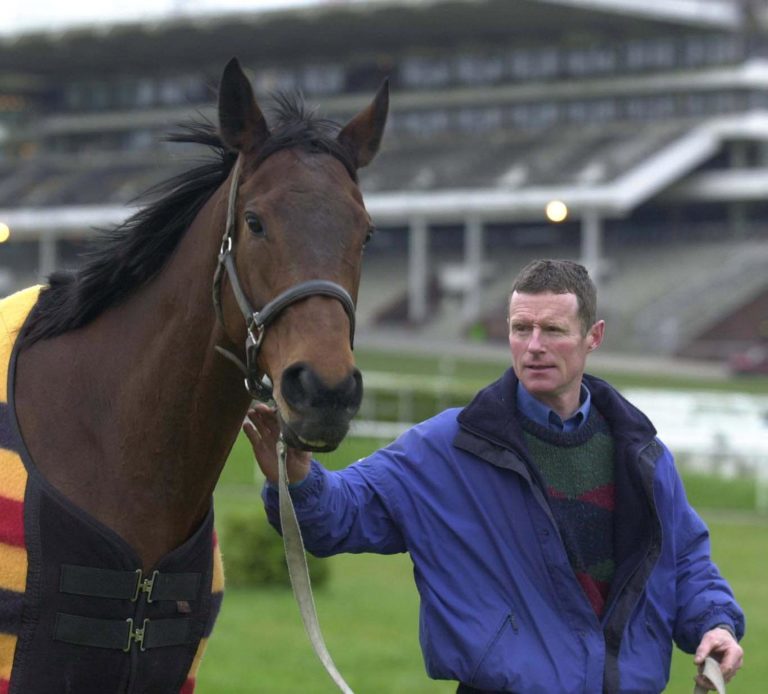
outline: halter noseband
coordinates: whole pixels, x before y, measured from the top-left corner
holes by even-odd
[[[234,296],[246,322],[247,336],[245,343],[245,364],[233,353],[219,346],[215,349],[238,366],[245,376],[245,388],[254,399],[266,402],[272,400],[272,386],[267,375],[258,376],[257,358],[267,328],[287,306],[310,296],[323,295],[337,299],[342,305],[350,321],[350,345],[353,346],[355,326],[355,306],[349,293],[338,284],[327,280],[310,280],[292,286],[271,300],[259,311],[253,309],[240,284],[234,260],[234,239],[236,227],[235,215],[241,164],[239,157],[234,166],[228,198],[227,219],[213,282],[213,303],[219,323],[224,326],[221,298],[221,285],[225,269],[233,290]]]

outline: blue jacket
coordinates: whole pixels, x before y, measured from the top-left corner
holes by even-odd
[[[615,576],[603,618],[597,618],[571,569],[539,475],[529,459],[515,409],[516,376],[509,369],[500,380],[481,391],[467,408],[449,410],[411,429],[391,445],[339,472],[328,472],[315,462],[305,483],[292,492],[307,548],[319,557],[344,552],[410,553],[420,598],[420,639],[427,670],[432,678],[457,680],[486,691],[537,693],[662,692],[668,680],[673,639],[684,650],[693,653],[705,631],[719,624],[728,624],[741,639],[745,619],[728,586],[711,560],[707,528],[689,504],[669,450],[657,439],[651,422],[604,381],[585,375],[594,403],[612,428],[616,451]],[[278,528],[276,490],[267,485],[264,496],[269,519]]]

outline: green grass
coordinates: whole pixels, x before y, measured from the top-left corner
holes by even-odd
[[[768,556],[768,522],[763,518],[745,516],[741,518],[730,518],[704,513],[704,517],[710,527],[713,559],[730,583],[738,600],[746,614],[747,631],[741,646],[745,649],[745,665],[738,675],[728,687],[729,694],[735,694],[765,691],[765,683],[768,679],[768,660],[764,656],[768,641],[768,583],[765,579],[766,556]],[[672,675],[667,692],[689,692],[692,687],[691,677],[693,672],[691,656],[676,650],[673,660]]]
[[[436,693],[453,691],[449,684],[430,681],[424,673],[417,638],[417,598],[406,556],[343,555],[331,559],[332,580],[327,589],[316,592],[315,598],[326,642],[337,666],[354,690],[363,693]],[[252,694],[257,691],[272,694],[320,694],[338,692],[312,651],[290,591],[239,591],[227,591],[222,611],[199,674],[198,693],[203,694]]]

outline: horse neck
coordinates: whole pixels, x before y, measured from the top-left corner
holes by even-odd
[[[211,230],[223,227],[221,192],[204,207],[165,266],[151,282],[83,328],[33,345],[18,388],[25,393],[21,431],[37,440],[45,432],[46,445],[30,445],[32,455],[45,476],[71,500],[125,537],[149,566],[188,537],[207,512],[214,487],[246,411],[248,400],[239,372],[213,349],[216,344],[227,342],[212,306],[211,287],[219,241]],[[63,405],[53,428],[45,412],[43,398]]]
[[[219,239],[212,229],[222,228],[217,201],[212,201],[195,220],[167,265],[155,279],[107,318],[104,333],[111,353],[122,355],[130,377],[115,372],[104,386],[121,394],[115,402],[123,438],[146,451],[148,459],[161,451],[165,460],[172,460],[174,472],[189,471],[185,479],[190,486],[202,485],[201,493],[210,493],[241,423],[248,401],[239,372],[215,351],[215,345],[229,342],[216,318],[211,295],[211,284],[216,264]]]
[[[228,341],[216,318],[211,295],[211,288],[220,237],[211,230],[223,228],[222,205],[217,197],[206,206],[185,235],[170,261],[157,278],[109,316],[104,331],[111,352],[122,355],[130,377],[114,373],[106,387],[121,394],[115,403],[123,443],[129,443],[127,451],[143,450],[147,460],[162,461],[171,468],[168,474],[183,477],[184,496],[201,496],[201,503],[210,495],[244,416],[248,401],[239,372],[215,351],[215,346]]]

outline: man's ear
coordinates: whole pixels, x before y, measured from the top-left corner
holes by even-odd
[[[603,340],[605,332],[605,320],[599,320],[591,327],[587,335],[588,343],[588,348],[591,352],[599,347]]]

